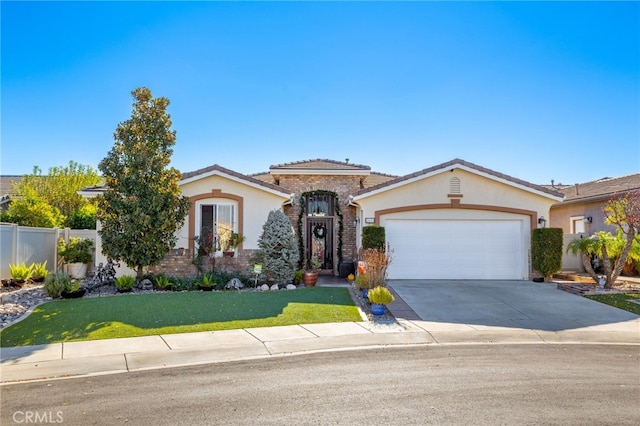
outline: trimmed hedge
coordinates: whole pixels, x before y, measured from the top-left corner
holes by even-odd
[[[532,268],[536,271],[543,275],[546,281],[551,277],[553,273],[557,272],[561,269],[562,261],[563,237],[563,232],[561,228],[538,228],[533,230],[532,235],[531,247],[532,259]]]
[[[363,227],[362,234],[362,249],[375,248],[380,248],[384,250],[385,248],[386,239],[385,228],[381,226],[375,225],[372,225]]]

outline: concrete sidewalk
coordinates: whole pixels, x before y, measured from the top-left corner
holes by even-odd
[[[425,345],[492,344],[567,344],[576,343],[640,345],[640,317],[635,316],[631,319],[551,331],[546,327],[534,327],[522,328],[510,326],[457,322],[429,321],[404,318],[411,309],[401,302],[394,307],[398,310],[395,322],[382,323],[365,321],[360,322],[315,324],[166,335],[81,342],[74,342],[24,347],[2,348],[0,352],[1,384],[34,380],[129,372],[150,369],[254,359],[316,352],[390,346]],[[327,281],[324,285],[342,285]]]

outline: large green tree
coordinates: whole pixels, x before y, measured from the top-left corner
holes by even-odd
[[[118,261],[123,261],[130,267],[136,270],[138,278],[142,277],[144,267],[157,263],[169,252],[176,242],[175,232],[181,227],[189,210],[189,199],[182,195],[178,183],[181,178],[180,172],[169,165],[177,134],[172,130],[170,116],[165,112],[170,101],[163,97],[153,98],[150,90],[143,87],[131,92],[134,100],[131,118],[119,124],[114,135],[115,144],[98,166],[105,179],[107,189],[99,199],[98,218],[101,223],[102,250],[109,257]]]
[[[23,176],[18,183],[13,184],[13,190],[15,198],[10,205],[7,214],[4,219],[26,226],[55,227],[65,226],[74,228],[78,223],[75,219],[77,215],[85,215],[91,211],[90,202],[77,193],[84,187],[96,185],[102,183],[102,179],[96,170],[90,166],[80,164],[71,160],[67,166],[58,166],[50,168],[47,174],[43,175],[39,167],[35,166],[32,174]],[[95,216],[81,223],[83,228],[95,228]]]

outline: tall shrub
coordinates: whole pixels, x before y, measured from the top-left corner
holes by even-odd
[[[561,270],[562,261],[563,233],[561,228],[538,228],[533,230],[531,246],[532,258],[532,268],[542,274],[546,281],[550,281],[552,274]]]
[[[258,241],[259,250],[257,257],[263,266],[262,271],[268,283],[285,284],[292,281],[294,276],[299,259],[299,253],[291,222],[287,216],[280,210],[274,210],[269,213],[267,220],[263,226],[263,231]]]
[[[375,225],[372,225],[363,227],[362,234],[362,249],[367,249],[371,248],[384,250],[386,241],[385,228],[381,226]]]
[[[106,180],[107,191],[99,198],[98,218],[101,222],[102,251],[109,257],[117,261],[123,261],[130,267],[136,269],[139,280],[143,275],[143,268],[156,263],[163,259],[176,242],[175,232],[182,226],[189,210],[189,198],[182,195],[178,183],[182,176],[176,168],[169,167],[176,139],[175,131],[171,130],[170,116],[165,112],[170,100],[162,97],[154,99],[149,89],[139,88],[132,92],[134,99],[133,109],[131,118],[119,124],[116,129],[114,146],[100,163],[99,168]]]
[[[365,264],[365,269],[364,274],[368,278],[366,279],[369,288],[374,288],[378,286],[384,286],[386,281],[388,267],[391,262],[391,256],[382,248],[369,248],[361,250],[360,258]]]

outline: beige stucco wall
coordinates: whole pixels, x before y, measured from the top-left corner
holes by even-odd
[[[531,229],[538,226],[537,219],[543,215],[548,221],[550,207],[557,199],[532,191],[527,188],[516,186],[461,169],[438,173],[396,188],[356,200],[359,205],[360,224],[366,225],[367,219],[374,218],[379,225],[385,226],[387,220],[393,219],[496,220],[510,220],[519,222],[521,229],[522,276],[526,277],[529,272]],[[458,177],[460,184],[459,194],[452,194],[451,178]],[[361,232],[356,240],[361,244]]]
[[[205,201],[217,200],[227,202],[233,201],[244,204],[238,211],[239,215],[238,219],[240,232],[247,238],[242,245],[242,249],[256,249],[258,239],[262,232],[262,227],[267,219],[269,212],[275,209],[282,209],[283,203],[289,200],[288,196],[275,194],[264,189],[255,187],[220,175],[214,175],[180,185],[184,196],[199,198],[195,205]],[[184,225],[177,234],[178,239],[175,248],[189,248],[189,242],[198,232],[194,229],[190,230],[189,216]]]
[[[461,205],[491,206],[498,207],[503,210],[526,211],[535,212],[534,219],[543,216],[548,219],[550,206],[557,201],[547,196],[501,182],[460,169],[456,169],[452,172],[444,172],[407,184],[403,186],[356,200],[361,209],[361,218],[372,218],[388,209],[392,206],[397,208],[426,205],[436,205],[451,206],[453,200],[459,199]],[[454,176],[460,179],[460,197],[450,197],[450,181]]]
[[[580,203],[558,204],[554,205],[550,212],[551,224],[550,226],[555,227],[562,228],[564,234],[569,234],[573,232],[571,228],[572,218],[579,217],[592,217],[592,223],[584,223],[584,232],[589,235],[599,231],[605,231],[616,235],[618,229],[613,225],[605,225],[602,210],[606,202],[599,201],[588,203]]]

